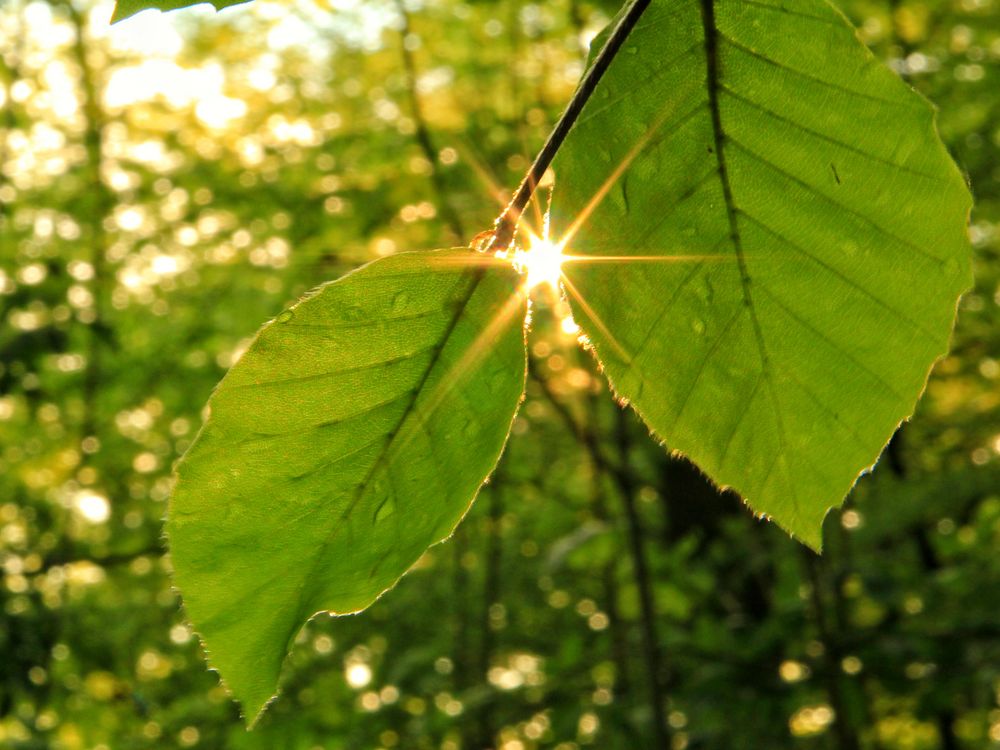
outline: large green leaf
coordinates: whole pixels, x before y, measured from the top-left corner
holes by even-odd
[[[217,11],[232,6],[246,3],[251,0],[117,0],[112,17],[112,22],[120,21],[147,9],[154,9],[162,11],[169,11],[209,2]]]
[[[429,546],[450,535],[499,457],[523,391],[525,370],[523,329],[527,304],[516,274],[507,264],[485,265],[486,257],[466,250],[403,254],[380,260],[323,287],[267,324],[210,398],[210,418],[180,466],[166,524],[176,582],[212,662],[252,720],[275,692],[280,667],[297,630],[316,612],[351,613],[363,609],[397,581]]]
[[[843,498],[860,472],[872,464],[899,423],[912,412],[934,361],[947,350],[958,297],[970,284],[970,251],[966,231],[971,196],[936,133],[932,107],[867,52],[843,17],[823,0],[653,0],[584,110],[555,162],[557,184],[552,217],[554,235],[565,233],[607,182],[611,187],[570,242],[568,253],[586,256],[633,256],[631,262],[569,263],[565,270],[577,320],[586,331],[618,395],[629,400],[668,447],[688,454],[714,481],[738,490],[752,507],[818,549],[823,515]]]

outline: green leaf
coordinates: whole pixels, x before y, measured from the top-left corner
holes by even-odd
[[[166,523],[176,583],[212,663],[252,721],[275,692],[280,668],[298,630],[316,612],[347,614],[364,609],[399,579],[428,547],[450,535],[498,459],[523,392],[525,371],[524,323],[527,305],[513,268],[468,250],[403,254],[376,261],[316,291],[265,326],[210,399],[210,418],[181,464]]]
[[[249,2],[251,0],[117,0],[111,20],[113,24],[145,10],[152,9],[163,11],[169,11],[179,9],[209,2],[219,11],[225,8]]]
[[[872,465],[898,424],[912,412],[934,362],[947,351],[958,298],[971,284],[967,223],[971,200],[964,181],[937,136],[931,106],[873,58],[841,15],[823,0],[654,0],[599,85],[556,159],[553,234],[572,234],[567,253],[582,256],[630,256],[628,262],[569,262],[565,269],[571,303],[618,395],[628,400],[669,448],[688,454],[716,483],[738,490],[752,507],[816,549],[821,546],[821,523],[828,509],[839,504],[861,472]],[[587,216],[577,233],[571,228],[580,215]]]

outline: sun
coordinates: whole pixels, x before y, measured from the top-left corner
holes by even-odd
[[[558,291],[560,281],[562,277],[562,265],[568,258],[563,252],[564,248],[563,243],[554,242],[544,236],[540,237],[531,232],[527,232],[528,240],[526,248],[518,248],[511,259],[516,269],[526,275],[526,285],[529,290],[542,286],[547,286]]]

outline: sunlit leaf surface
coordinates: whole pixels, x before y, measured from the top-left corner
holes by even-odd
[[[751,506],[812,546],[820,547],[820,524],[829,507],[838,505],[861,471],[872,464],[899,423],[912,412],[934,361],[946,352],[958,297],[970,284],[970,251],[965,229],[971,200],[962,177],[937,137],[932,107],[872,57],[840,14],[824,1],[654,0],[587,106],[556,161],[557,184],[552,232],[568,241],[568,253],[585,256],[635,256],[633,262],[566,264],[566,285],[579,324],[586,330],[617,393],[630,401],[668,447],[689,455],[714,481],[737,489]]]
[[[168,533],[176,578],[191,620],[203,639],[211,661],[252,720],[275,691],[280,667],[298,629],[316,612],[350,613],[365,608],[399,579],[428,546],[450,535],[498,459],[523,390],[525,297],[510,266],[484,265],[485,258],[466,250],[401,255],[377,261],[317,291],[267,324],[210,400],[211,417],[182,464],[169,512]]]

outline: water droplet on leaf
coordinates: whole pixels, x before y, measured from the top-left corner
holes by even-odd
[[[706,302],[711,302],[714,297],[714,288],[710,277],[706,276],[702,279],[702,284],[697,287],[698,296]]]
[[[375,512],[373,522],[377,523],[394,514],[395,510],[395,504],[387,497],[378,507]]]
[[[409,301],[409,296],[407,292],[398,292],[393,298],[391,307],[393,312],[401,312],[406,306]]]
[[[282,323],[286,323],[290,321],[294,316],[294,312],[290,309],[284,311],[277,316],[277,322]]]
[[[358,322],[364,319],[365,315],[364,310],[358,306],[348,306],[342,312],[343,319],[349,322]]]

